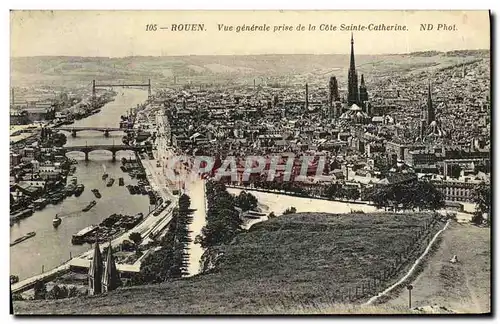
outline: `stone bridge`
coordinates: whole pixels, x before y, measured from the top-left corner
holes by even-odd
[[[119,151],[129,151],[140,152],[144,147],[125,145],[101,144],[98,145],[92,145],[70,146],[64,146],[63,149],[65,153],[72,152],[81,152],[85,153],[85,161],[89,161],[89,153],[93,151],[110,151],[112,154],[112,162],[116,161],[116,153]]]
[[[59,131],[66,131],[71,132],[72,136],[72,137],[76,137],[77,133],[77,132],[84,131],[98,131],[103,132],[105,137],[109,137],[109,133],[113,131],[122,131],[126,133],[127,129],[108,127],[60,127],[56,129]]]

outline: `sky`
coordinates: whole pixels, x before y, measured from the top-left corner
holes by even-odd
[[[356,54],[373,54],[404,53],[429,50],[446,51],[460,49],[490,49],[489,11],[78,11],[11,11],[11,44],[10,52],[12,57],[29,56],[102,56],[109,57],[142,56],[223,55],[274,54],[344,54],[349,51],[350,31],[339,31],[340,25],[398,25],[407,27],[408,31],[354,31]],[[231,31],[218,31],[218,24],[235,27],[245,25],[270,25],[270,31],[239,32]],[[204,31],[171,31],[172,24],[204,24]],[[306,31],[274,31],[274,26],[290,26],[295,29],[300,24],[306,26]],[[320,24],[337,26],[337,31],[320,31]],[[432,24],[435,28],[430,31],[420,31],[421,24]],[[455,30],[437,30],[438,24],[455,26]],[[156,31],[146,31],[147,24],[158,26]],[[315,31],[307,31],[309,24],[317,26]]]

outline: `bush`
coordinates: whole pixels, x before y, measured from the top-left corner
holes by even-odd
[[[129,239],[137,246],[139,245],[142,240],[142,237],[140,233],[136,232],[132,232],[129,236]]]
[[[16,293],[12,295],[12,300],[15,301],[23,301],[24,299],[20,293]]]
[[[34,299],[37,300],[41,300],[46,298],[47,292],[46,284],[44,282],[40,281],[36,281],[34,285]]]
[[[235,204],[241,208],[243,212],[250,210],[254,210],[257,206],[257,200],[255,196],[250,193],[246,193],[245,191],[242,191],[239,195],[235,197]]]
[[[457,213],[455,212],[448,212],[445,214],[446,220],[450,220],[457,221]]]
[[[68,296],[68,291],[66,287],[65,286],[61,286],[55,285],[47,294],[46,298],[49,299],[60,299],[67,298]]]
[[[293,207],[291,207],[287,209],[283,212],[283,215],[289,214],[293,214],[297,212],[296,208],[292,206]]]

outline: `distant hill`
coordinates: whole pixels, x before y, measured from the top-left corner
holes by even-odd
[[[439,55],[448,56],[461,56],[465,57],[469,56],[482,57],[489,57],[490,53],[490,50],[484,49],[479,49],[475,50],[457,50],[444,52],[436,51],[424,51],[412,52],[408,54],[411,56],[420,57],[430,57]]]
[[[177,84],[192,82],[197,83],[224,82],[238,80],[249,80],[255,78],[288,79],[292,81],[298,77],[313,79],[326,79],[331,75],[346,79],[349,62],[349,55],[334,54],[330,55],[305,55],[243,55],[155,57],[145,56],[117,58],[97,57],[23,57],[11,58],[11,78],[13,86],[63,85],[70,87],[87,85],[92,80],[112,80],[145,81],[150,77],[155,85],[171,84],[175,77]],[[419,52],[408,54],[386,55],[356,55],[357,70],[372,77],[394,73],[402,73],[431,67],[457,64],[458,59],[485,57],[489,55],[488,51],[455,51],[447,53],[431,52]]]

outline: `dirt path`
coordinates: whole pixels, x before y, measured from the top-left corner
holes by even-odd
[[[413,281],[412,306],[417,307],[432,305],[443,306],[456,312],[465,313],[483,313],[490,312],[490,268],[490,228],[480,228],[467,224],[460,224],[452,223],[443,234],[443,240],[439,249],[429,260],[423,272]],[[404,289],[400,294],[387,303],[391,305],[408,305],[408,292]],[[454,264],[449,262],[453,255],[457,255],[459,262]]]

